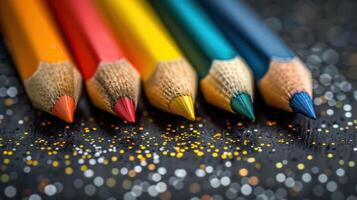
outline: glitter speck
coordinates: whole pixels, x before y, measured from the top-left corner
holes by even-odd
[[[304,173],[302,176],[302,180],[307,183],[309,183],[310,182],[312,178],[310,174],[308,173]]]
[[[246,196],[250,195],[252,191],[252,187],[250,185],[246,184],[242,185],[241,189],[241,193]]]
[[[49,196],[54,196],[52,195],[56,194],[57,190],[55,186],[51,184],[50,184],[46,186],[44,190],[45,194]]]
[[[178,177],[183,178],[187,175],[187,173],[185,169],[176,169],[175,171],[175,175]]]
[[[17,191],[15,187],[13,186],[7,186],[4,191],[5,195],[9,198],[12,198],[16,196]]]

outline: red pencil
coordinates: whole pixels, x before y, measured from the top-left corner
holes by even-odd
[[[54,14],[78,64],[79,69],[85,79],[87,91],[93,103],[100,108],[104,110],[117,115],[131,122],[135,122],[135,112],[139,94],[140,86],[139,74],[126,59],[118,43],[95,6],[94,1],[90,0],[48,0],[50,7]]]

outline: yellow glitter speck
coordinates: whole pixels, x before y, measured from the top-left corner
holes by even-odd
[[[34,166],[38,166],[39,162],[37,160],[33,160],[32,165]]]
[[[179,152],[180,153],[177,153],[176,157],[178,158],[182,158],[183,157],[183,153]],[[203,154],[203,153],[202,152],[202,154]],[[198,155],[198,154],[197,153],[197,155]]]
[[[115,156],[112,156],[111,159],[114,163],[115,162],[119,159]]]
[[[67,175],[71,175],[73,173],[73,169],[71,167],[67,167],[65,168],[65,172]]]
[[[313,158],[313,156],[312,155],[308,155],[307,158],[308,160],[312,160]]]
[[[0,177],[1,182],[5,183],[9,181],[10,177],[8,176],[10,175],[4,174]]]
[[[10,163],[10,159],[6,158],[3,160],[4,165],[5,164],[9,164]]]
[[[58,167],[59,166],[59,162],[57,161],[53,161],[52,166],[54,167]]]
[[[81,171],[85,171],[89,168],[85,165],[83,165],[80,167]]]
[[[298,169],[300,170],[304,170],[305,167],[303,163],[299,163],[297,166]]]
[[[344,160],[339,160],[338,164],[339,162],[339,165],[344,165]]]
[[[281,162],[277,162],[275,165],[277,169],[278,168],[279,169],[283,167],[283,164]]]
[[[349,161],[348,166],[350,167],[354,167],[355,166],[355,162],[353,161]]]

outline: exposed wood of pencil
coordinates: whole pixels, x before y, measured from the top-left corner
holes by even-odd
[[[242,92],[247,92],[252,98],[253,88],[253,82],[252,75],[250,71],[246,66],[245,62],[239,57],[237,57],[230,60],[225,61],[219,60],[213,61],[212,66],[209,72],[206,77],[201,80],[201,86],[203,94],[208,102],[218,107],[231,112],[236,113],[232,110],[231,103],[231,99],[235,96]]]
[[[268,71],[262,79],[258,82],[258,86],[261,92],[264,99],[268,105],[288,111],[292,112],[290,105],[290,100],[292,96],[296,93],[301,92],[307,92],[311,96],[312,86],[311,75],[309,71],[305,66],[300,60],[296,58],[290,61],[272,61]]]
[[[32,102],[35,107],[40,108],[47,112],[52,112],[52,108],[56,101],[58,97],[65,96],[70,96],[74,97],[76,103],[77,102],[80,94],[81,79],[80,75],[76,69],[70,63],[66,62],[52,63],[48,63],[42,62],[39,66],[35,73],[30,77],[24,81],[24,85]]]
[[[144,82],[144,89],[151,104],[165,111],[192,119],[193,106],[196,90],[196,75],[191,65],[185,60],[177,47],[160,23],[155,15],[145,2],[136,0],[126,1],[121,1],[109,0],[107,1],[100,1],[119,37],[120,42],[124,45],[124,49],[130,60],[139,71]],[[187,96],[190,100],[189,106],[176,106],[179,104],[184,105],[185,103],[177,103],[174,99]],[[178,107],[190,110],[189,112],[178,109]]]
[[[113,114],[116,114],[114,108],[117,101],[120,97],[126,97],[132,100],[136,105],[138,101],[139,94],[140,88],[140,78],[137,72],[130,64],[127,60],[124,59],[119,61],[113,62],[104,62],[100,63],[98,67],[94,76],[86,81],[86,86],[90,97],[95,105],[104,110]]]
[[[131,117],[127,112],[131,112],[135,113],[135,109],[137,104],[140,87],[140,78],[138,73],[126,59],[119,45],[111,31],[98,11],[93,1],[83,0],[48,0],[50,6],[57,19],[79,65],[78,66],[84,77],[87,90],[92,101],[95,105],[104,110],[113,114],[119,115],[129,121],[135,121],[135,116]],[[120,105],[123,107],[127,107],[129,110],[118,111],[116,108],[119,98],[128,98],[134,102],[127,105]],[[131,108],[131,104],[134,104],[134,108]]]
[[[144,86],[148,96],[152,97],[149,99],[152,104],[155,104],[162,109],[168,112],[172,110],[170,107],[170,103],[175,97],[182,96],[189,96],[194,97],[195,93],[194,92],[196,88],[191,87],[196,85],[196,76],[194,70],[190,66],[185,59],[180,59],[173,61],[166,61],[158,63],[155,71],[150,79],[146,80]]]
[[[20,0],[12,0],[10,1],[4,1],[0,7],[0,16],[1,26],[8,45],[15,61],[17,69],[24,83],[25,88],[33,105],[38,108],[58,116],[67,121],[72,122],[74,109],[79,97],[81,88],[81,77],[78,71],[73,65],[66,49],[47,10],[41,1],[33,0],[24,1]],[[63,103],[63,101],[57,102],[65,96],[74,100],[74,106],[72,101],[67,108],[67,103]],[[63,106],[55,106],[56,102]],[[66,109],[61,112],[61,108]]]

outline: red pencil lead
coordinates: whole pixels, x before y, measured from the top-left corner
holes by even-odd
[[[115,113],[119,116],[132,123],[136,122],[135,121],[135,115],[136,107],[134,101],[129,98],[125,97],[120,97],[116,102],[114,108]]]

